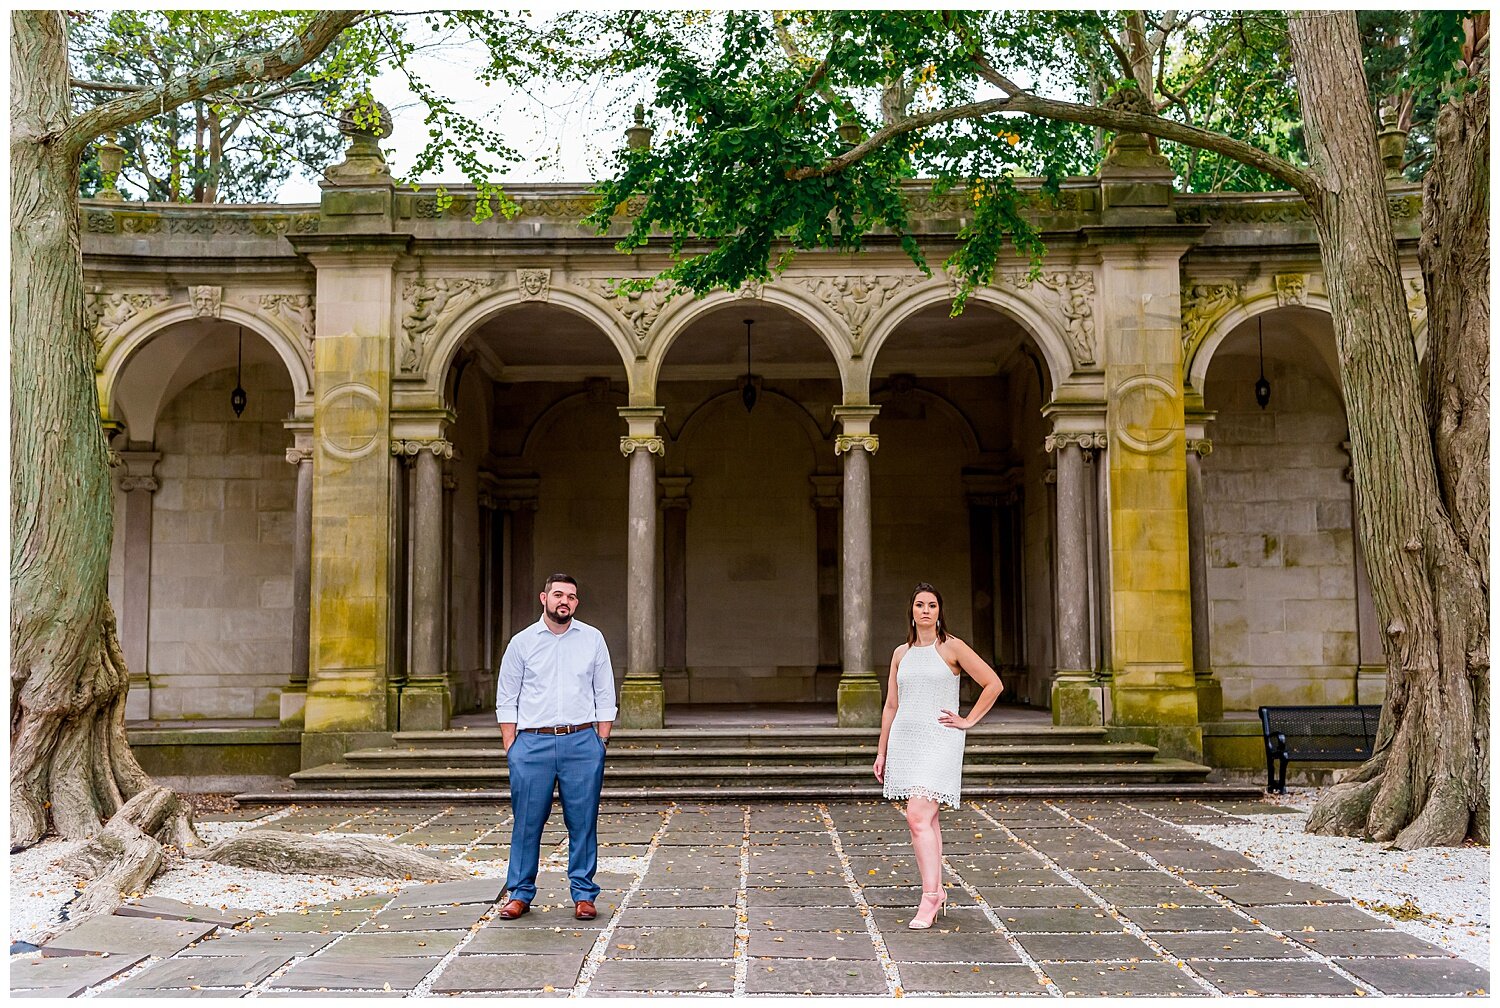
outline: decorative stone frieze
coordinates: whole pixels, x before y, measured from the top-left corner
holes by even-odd
[[[415,373],[421,369],[432,333],[441,319],[496,284],[490,278],[446,277],[431,279],[408,279],[403,286],[402,311],[402,340],[399,368],[402,373]]]
[[[84,225],[87,233],[99,235],[126,234],[133,235],[148,234],[198,235],[202,236],[231,235],[274,237],[290,234],[313,234],[319,231],[320,218],[318,213],[293,214],[284,212],[261,213],[227,212],[214,207],[175,213],[166,213],[123,209],[118,211],[91,207],[84,215]]]
[[[1214,320],[1239,300],[1240,286],[1236,281],[1225,282],[1184,285],[1182,296],[1182,338],[1184,359],[1189,357],[1192,349],[1200,342]]]
[[[1305,202],[1300,196],[1293,198],[1248,199],[1240,196],[1221,198],[1178,198],[1175,208],[1178,221],[1182,223],[1223,224],[1256,224],[1295,223],[1311,220],[1311,214]]]
[[[843,435],[836,436],[834,445],[835,455],[840,455],[858,448],[872,454],[878,451],[879,445],[879,437],[873,434],[854,435],[856,436]]]
[[[850,275],[799,278],[796,282],[819,298],[847,323],[853,356],[862,355],[868,328],[879,310],[899,291],[923,282],[925,278],[920,275],[897,274],[874,276]]]
[[[551,269],[517,269],[517,282],[520,293],[521,301],[545,301],[549,300]]]
[[[283,323],[299,336],[311,359],[313,353],[315,330],[315,299],[307,294],[272,293],[259,295],[258,304],[261,309]]]
[[[1280,274],[1274,276],[1274,285],[1278,307],[1301,306],[1306,305],[1307,287],[1307,275],[1302,273]]]
[[[665,449],[663,438],[657,436],[651,437],[627,437],[620,438],[620,449],[623,455],[628,457],[638,450],[644,450],[648,453],[663,456]]]
[[[610,307],[624,317],[633,332],[639,349],[643,349],[648,344],[652,329],[670,297],[671,285],[668,281],[658,281],[648,290],[619,290],[619,278],[590,277],[577,281],[578,284],[606,301]]]
[[[221,318],[222,311],[223,287],[213,285],[196,285],[188,289],[189,300],[193,308],[194,317],[201,318]]]
[[[96,355],[116,331],[136,315],[167,303],[170,299],[169,294],[154,292],[106,292],[101,285],[95,284],[86,294],[84,300],[84,317],[86,329],[90,332]]]
[[[393,439],[390,443],[391,455],[398,456],[414,457],[420,454],[423,450],[427,450],[440,459],[451,459],[454,454],[454,447],[451,442],[444,439],[433,439],[429,440],[407,439],[401,440]]]
[[[1059,432],[1047,435],[1043,443],[1045,452],[1051,453],[1064,446],[1075,445],[1086,451],[1102,450],[1107,447],[1108,438],[1106,432]]]

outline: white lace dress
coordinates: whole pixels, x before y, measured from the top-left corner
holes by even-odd
[[[957,809],[959,804],[965,732],[938,722],[942,709],[958,712],[960,679],[938,653],[935,645],[908,648],[897,669],[898,708],[890,730],[884,774],[884,796],[890,800],[922,796]]]

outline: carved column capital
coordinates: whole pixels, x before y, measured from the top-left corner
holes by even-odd
[[[643,449],[652,454],[664,456],[664,440],[658,436],[648,436],[646,437],[621,437],[620,442],[620,449],[623,455],[628,457],[638,450]]]
[[[1063,447],[1074,445],[1086,451],[1093,451],[1105,448],[1107,444],[1107,434],[1103,432],[1058,432],[1046,436],[1044,440],[1044,449],[1047,453],[1051,453]]]
[[[128,475],[121,477],[119,484],[121,490],[126,492],[139,491],[145,491],[149,493],[153,493],[158,490],[160,485],[158,479],[153,476],[137,476]]]
[[[1187,451],[1196,454],[1201,458],[1211,453],[1213,446],[1212,442],[1209,438],[1188,439],[1186,445]]]
[[[658,504],[662,510],[686,510],[690,508],[690,499],[687,494],[687,488],[692,481],[692,477],[686,476],[668,476],[657,479],[660,492]]]
[[[117,453],[120,460],[119,466],[123,469],[119,483],[120,489],[125,492],[142,491],[153,493],[159,489],[159,482],[154,474],[154,467],[161,459],[163,455],[159,452],[127,450]]]
[[[441,459],[449,459],[453,458],[454,449],[452,443],[443,439],[419,440],[413,439],[403,440],[393,439],[390,443],[392,455],[414,457],[425,449],[430,451],[437,457]]]
[[[834,449],[837,456],[858,448],[862,449],[871,454],[877,453],[879,446],[879,439],[877,435],[871,434],[862,435],[840,435],[835,438]]]
[[[307,462],[311,462],[313,455],[312,450],[307,448],[291,447],[286,449],[285,458],[289,464],[296,465]]]

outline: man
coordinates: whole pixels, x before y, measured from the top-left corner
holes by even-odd
[[[576,579],[560,572],[547,577],[541,596],[543,617],[514,636],[504,652],[498,678],[497,711],[509,772],[513,827],[507,880],[508,900],[498,916],[509,921],[525,915],[535,897],[541,834],[550,814],[554,784],[559,792],[569,839],[569,882],[577,920],[596,918],[597,819],[606,746],[617,710],[612,666],[604,638],[598,630],[574,618],[579,602]]]

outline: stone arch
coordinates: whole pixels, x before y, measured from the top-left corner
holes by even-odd
[[[816,458],[831,463],[832,435],[821,428],[815,419],[801,403],[773,389],[762,389],[760,403],[775,402],[802,427]],[[675,434],[669,428],[666,432],[672,446],[686,444],[696,430],[704,424],[711,411],[722,401],[728,399],[738,399],[739,393],[733,390],[727,390],[703,401],[687,416]],[[828,459],[823,459],[825,453],[830,455]]]
[[[536,418],[526,431],[519,454],[520,458],[531,458],[536,444],[536,439],[554,423],[559,415],[569,409],[579,400],[588,400],[591,394],[585,390],[565,395],[548,405]],[[609,394],[612,399],[622,399],[615,405],[622,406],[627,404],[617,392],[611,391]]]
[[[542,305],[560,308],[578,315],[595,325],[618,353],[630,385],[631,397],[635,396],[638,384],[638,369],[634,366],[636,358],[624,320],[597,298],[581,290],[553,286],[545,300],[526,297],[519,289],[498,292],[468,303],[447,320],[440,322],[425,365],[417,376],[435,403],[441,399],[446,375],[459,349],[481,325],[507,310],[524,305]]]
[[[949,419],[960,433],[963,441],[965,451],[971,459],[978,459],[982,450],[972,421],[959,407],[946,397],[934,391],[917,386],[910,389],[905,394],[918,395],[936,405],[939,411]],[[871,398],[873,403],[878,392],[872,389]],[[885,394],[897,394],[894,390],[884,389]]]
[[[1213,357],[1221,345],[1241,324],[1280,310],[1300,308],[1321,313],[1332,318],[1331,305],[1326,295],[1314,292],[1306,292],[1303,303],[1296,305],[1281,305],[1274,290],[1238,301],[1211,323],[1206,334],[1193,346],[1184,366],[1184,383],[1188,391],[1203,395],[1209,368]],[[1331,346],[1314,348],[1334,378],[1336,386],[1340,387],[1338,362]]]
[[[181,303],[139,315],[129,321],[101,347],[96,362],[96,376],[101,414],[104,419],[124,419],[115,415],[122,378],[133,360],[153,341],[174,325],[199,320],[190,303]],[[284,365],[292,387],[295,416],[309,416],[312,408],[313,379],[310,357],[300,338],[289,333],[276,321],[226,301],[221,305],[220,314],[207,320],[238,325],[267,344]],[[152,426],[162,407],[179,388],[174,389],[171,378],[162,387],[162,396],[153,411]],[[132,440],[149,440],[149,428],[132,433]]]
[[[849,401],[851,369],[849,347],[843,338],[837,321],[816,299],[794,291],[785,285],[762,286],[760,298],[746,300],[736,293],[719,291],[698,299],[685,294],[679,296],[663,310],[648,348],[641,379],[642,387],[653,395],[665,360],[675,342],[698,320],[716,310],[741,301],[771,305],[781,308],[809,327],[826,345],[838,370],[845,401]]]
[[[1027,297],[1024,292],[1003,288],[977,288],[970,296],[970,301],[990,305],[1018,322],[1041,350],[1049,371],[1053,391],[1072,374],[1075,367],[1063,330],[1046,307]],[[868,385],[876,360],[885,343],[907,318],[928,307],[953,300],[953,287],[944,281],[922,285],[893,299],[872,326],[863,354],[865,380]]]

